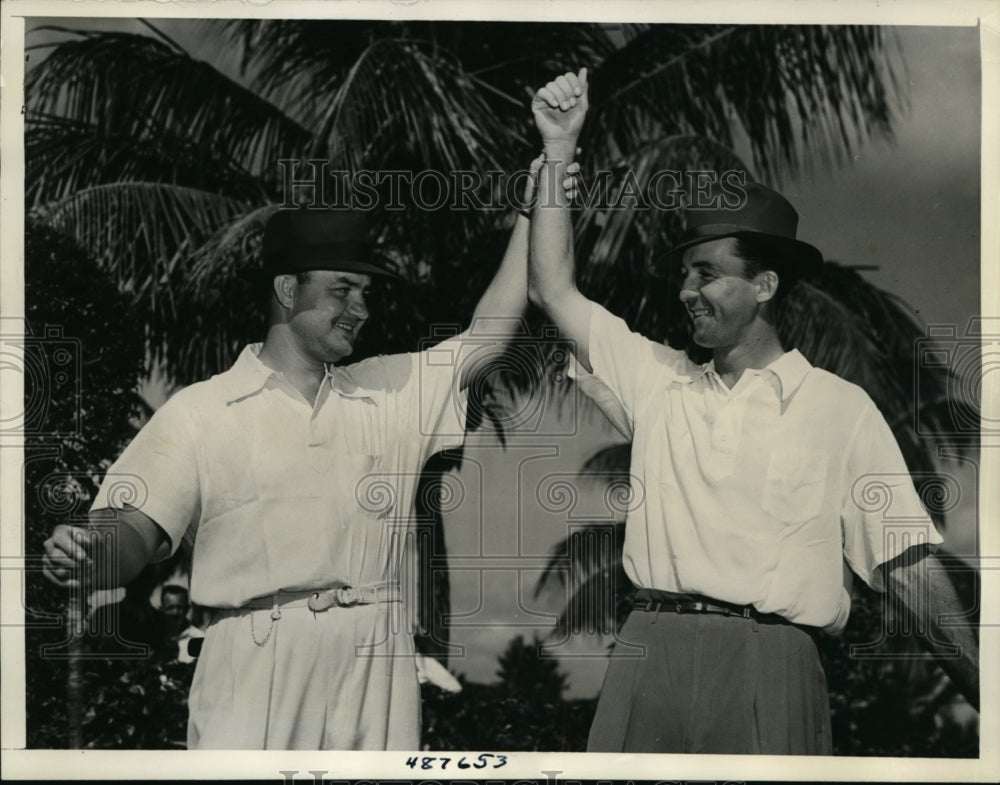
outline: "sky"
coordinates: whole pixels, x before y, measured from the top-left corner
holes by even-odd
[[[980,312],[980,215],[979,211],[980,83],[978,32],[975,28],[901,28],[894,29],[906,66],[908,111],[897,123],[894,141],[867,143],[849,164],[836,168],[814,168],[780,187],[800,212],[799,237],[818,247],[828,259],[878,268],[862,272],[874,284],[904,298],[927,323],[953,325],[960,336],[971,318]],[[581,485],[578,501],[568,509],[540,502],[539,487],[576,472],[591,453],[622,440],[580,401],[557,410],[546,402],[539,432],[514,438],[503,451],[489,433],[470,436],[460,480],[466,492],[464,504],[446,517],[447,546],[451,558],[452,612],[458,614],[451,638],[462,650],[452,657],[450,667],[478,682],[494,679],[497,656],[515,634],[545,636],[564,597],[553,591],[534,597],[538,577],[551,549],[579,521],[608,519],[599,487]],[[599,688],[604,664],[602,644],[589,641],[558,649],[564,669],[570,674],[569,697],[593,696]],[[205,37],[202,26],[185,21],[162,20],[157,25],[192,52],[235,74],[235,56]],[[957,552],[974,550],[976,514],[974,490],[954,513],[947,535]],[[975,487],[975,471],[966,465],[953,468],[963,488]],[[144,29],[134,20],[121,20],[93,25],[138,31]],[[44,41],[45,34],[37,33],[28,42]]]
[[[903,298],[930,324],[956,324],[962,334],[969,316],[979,314],[980,170],[980,72],[977,28],[897,28],[907,72],[911,107],[898,126],[894,145],[875,143],[862,150],[851,166],[800,180],[786,190],[800,212],[799,236],[820,248],[827,258],[850,264],[878,265],[879,270],[864,273],[874,284]]]

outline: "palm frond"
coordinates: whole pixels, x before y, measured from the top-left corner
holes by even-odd
[[[801,282],[784,305],[780,323],[782,336],[788,346],[797,348],[810,362],[862,387],[872,395],[873,399],[894,405],[884,407],[889,411],[898,410],[902,392],[898,379],[892,368],[884,364],[885,354],[870,324],[847,303],[834,297],[819,283]]]
[[[954,391],[958,386],[952,372],[945,368],[921,368],[918,379],[916,353],[926,330],[918,319],[897,297],[878,289],[853,270],[833,262],[826,262],[818,276],[798,283],[789,293],[781,308],[778,324],[779,335],[786,348],[797,348],[812,363],[864,388],[886,418],[899,444],[911,473],[933,473],[937,464],[933,441],[917,431],[918,420],[932,433],[946,433],[954,429],[956,407],[960,408],[959,416],[973,417],[971,404],[955,400]]]
[[[170,383],[176,386],[188,385],[225,370],[231,366],[244,346],[262,340],[266,330],[266,313],[259,288],[253,280],[239,276],[221,280],[217,288],[195,294],[182,284],[183,273],[180,267],[171,278],[175,293],[167,307],[159,307],[150,317],[146,326],[149,334],[151,361],[162,366]]]
[[[313,135],[263,98],[231,80],[205,62],[199,61],[161,40],[142,35],[114,32],[78,32],[76,38],[59,42],[42,62],[28,72],[25,89],[29,112],[58,116],[96,127],[108,135],[153,141],[162,136],[194,140],[210,159],[228,158],[236,168],[252,173],[275,187],[280,174],[274,163],[280,158],[304,153]]]
[[[399,28],[399,23],[376,21],[320,20],[241,19],[212,22],[223,38],[242,50],[241,68],[256,92],[272,101],[305,127],[318,128],[327,109],[327,100],[345,76],[350,67],[375,39],[392,35]]]
[[[121,182],[166,182],[237,198],[266,199],[266,190],[261,180],[239,167],[226,155],[218,155],[192,139],[163,133],[152,140],[111,132],[95,124],[33,113],[26,120],[25,147],[26,169],[26,202],[33,207],[64,198],[77,191],[97,185]]]
[[[589,133],[598,139],[611,139],[616,150],[628,150],[643,142],[643,118],[648,118],[667,133],[704,136],[732,149],[737,138],[745,136],[751,148],[752,165],[761,178],[775,182],[783,173],[794,174],[807,161],[844,162],[858,145],[870,138],[889,138],[893,116],[901,110],[899,64],[885,42],[886,35],[878,27],[820,26],[753,26],[681,25],[646,27],[600,64],[593,78],[592,101],[595,106]]]
[[[582,479],[593,478],[599,478],[613,482],[628,481],[631,462],[631,443],[613,445],[599,450],[588,458],[580,470],[579,475]]]
[[[607,25],[422,21],[338,21],[260,20],[237,20],[224,23],[224,35],[243,50],[243,68],[255,88],[309,127],[317,127],[327,107],[315,96],[330,96],[345,79],[350,67],[375,40],[388,38],[418,42],[433,58],[447,57],[461,63],[466,73],[477,81],[494,113],[505,117],[513,110],[522,110],[542,75],[556,73],[573,63],[593,63],[601,60],[617,46]],[[529,113],[523,112],[515,134],[527,137],[531,129]]]
[[[580,525],[553,547],[549,560],[536,585],[535,597],[547,590],[565,593],[567,600],[557,623],[557,630],[571,633],[600,631],[608,633],[617,628],[631,591],[631,585],[621,565],[621,556],[624,539],[625,523],[614,524],[596,523]]]
[[[439,165],[445,171],[455,171],[473,165],[499,167],[500,154],[507,131],[483,99],[476,81],[464,72],[460,64],[440,51],[428,52],[423,44],[411,40],[390,38],[373,41],[354,63],[332,96],[317,135],[319,143],[326,143],[330,159],[340,168],[355,171],[383,162],[374,158],[373,151],[391,150],[396,143],[429,168]]]
[[[33,211],[35,216],[73,238],[96,258],[98,262],[116,281],[121,290],[131,292],[138,298],[148,297],[154,304],[159,295],[171,294],[170,280],[185,253],[234,217],[247,209],[245,203],[209,192],[169,184],[129,182],[98,185],[83,189],[55,202],[42,205]]]
[[[584,292],[600,293],[600,301],[629,320],[634,319],[648,332],[663,332],[666,325],[662,321],[664,303],[655,301],[653,309],[645,298],[651,278],[662,274],[662,258],[680,231],[680,202],[673,204],[676,189],[688,190],[690,184],[681,176],[684,171],[746,171],[746,164],[730,150],[704,137],[682,135],[661,137],[653,137],[617,160],[593,163],[588,159],[586,172],[590,181],[583,184],[590,191],[575,224],[577,256],[581,259],[580,284]]]
[[[277,211],[278,205],[266,204],[248,210],[232,214],[230,218],[222,224],[200,245],[190,250],[185,263],[185,286],[193,293],[211,291],[222,281],[258,269],[257,261],[260,257],[260,245],[267,220]]]

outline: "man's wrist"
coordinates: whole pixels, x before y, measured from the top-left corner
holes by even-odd
[[[575,154],[576,146],[575,141],[571,140],[560,139],[560,140],[545,141],[543,145],[543,150],[546,157],[546,163],[562,162],[567,164],[572,162]]]

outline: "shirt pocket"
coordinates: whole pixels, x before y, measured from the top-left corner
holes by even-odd
[[[801,523],[816,517],[821,510],[825,494],[828,457],[822,453],[801,449],[789,449],[772,453],[767,472],[762,502],[763,510],[784,523]]]

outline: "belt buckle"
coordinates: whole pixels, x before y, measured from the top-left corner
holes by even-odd
[[[351,586],[339,586],[325,590],[313,592],[307,602],[308,608],[314,612],[323,612],[334,606],[341,607],[351,607],[361,602],[363,596],[360,590]]]
[[[743,607],[742,612],[742,617],[746,619],[752,618],[753,614],[753,610],[752,606],[748,605]]]
[[[310,596],[307,602],[308,608],[315,613],[327,610],[333,603],[329,601],[331,599],[322,593],[317,591]]]

